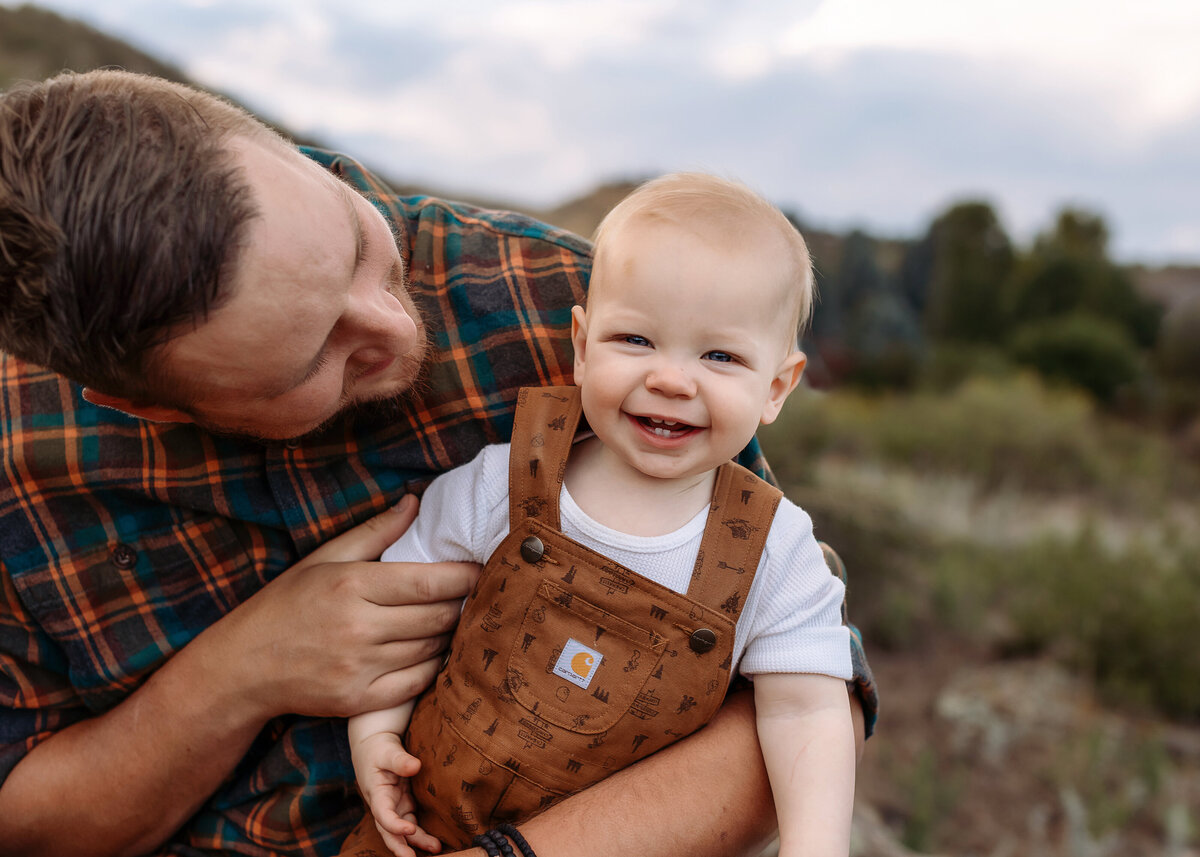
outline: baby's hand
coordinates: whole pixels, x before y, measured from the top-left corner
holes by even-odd
[[[369,736],[351,749],[358,784],[383,840],[396,857],[418,857],[414,849],[427,853],[437,853],[441,848],[440,842],[421,828],[416,822],[415,809],[408,778],[416,774],[420,767],[419,760],[407,752],[396,733],[380,732]]]
[[[408,779],[401,781],[398,787],[394,812],[401,822],[411,828],[411,833],[406,834],[403,838],[394,835],[376,820],[376,825],[384,841],[396,857],[418,857],[423,854],[437,854],[441,849],[441,844],[438,839],[425,831],[416,823],[415,804],[412,798]]]

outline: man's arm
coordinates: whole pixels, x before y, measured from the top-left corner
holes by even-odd
[[[733,692],[708,726],[565,800],[519,827],[538,857],[610,857],[615,854],[645,857],[732,857],[736,855],[757,856],[776,834],[776,823],[770,786],[757,739],[752,690]],[[850,697],[858,753],[863,747],[863,715],[856,695]],[[482,849],[469,849],[461,854],[482,857]]]
[[[74,724],[35,747],[13,770],[0,788],[0,855],[104,855],[145,853],[163,842],[200,807],[238,763],[265,722],[284,713],[342,717],[397,704],[421,691],[436,674],[439,653],[457,619],[459,602],[474,582],[476,568],[465,564],[411,566],[361,561],[376,556],[412,522],[417,503],[410,500],[325,544],[194,639],[127,698],[105,714]]]

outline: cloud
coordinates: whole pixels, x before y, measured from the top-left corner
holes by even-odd
[[[969,4],[950,0],[768,0],[734,7],[716,0],[462,0],[440,4],[381,3],[364,0],[106,0],[45,0],[180,64],[201,81],[234,94],[268,117],[339,146],[402,180],[539,206],[556,203],[602,180],[683,168],[707,169],[744,179],[786,206],[832,226],[854,223],[902,235],[920,230],[948,201],[967,194],[991,198],[1018,237],[1045,227],[1063,202],[1084,204],[1109,216],[1119,252],[1131,257],[1200,256],[1192,213],[1200,184],[1200,66],[1191,59],[1200,6],[1153,0],[1135,5],[1111,0],[977,0]]]
[[[1192,5],[1161,0],[1132,4],[1118,0],[1049,0],[1021,3],[1010,0],[974,0],[970,4],[949,0],[910,0],[904,4],[882,0],[829,0],[810,19],[793,25],[786,42],[794,55],[814,55],[832,62],[866,49],[883,48],[957,56],[973,60],[1009,62],[1014,68],[1034,70],[1052,80],[1088,80],[1103,86],[1121,101],[1122,109],[1136,116],[1138,125],[1169,123],[1192,113],[1200,101],[1200,69],[1194,61],[1198,12]]]

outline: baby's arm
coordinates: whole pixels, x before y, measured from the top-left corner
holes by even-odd
[[[440,851],[440,843],[416,824],[415,807],[408,780],[420,769],[420,762],[404,748],[401,737],[409,722],[415,703],[410,701],[394,708],[364,713],[351,718],[348,725],[348,735],[354,769],[358,785],[386,845],[399,857],[415,857],[414,848],[430,853]]]
[[[439,562],[454,556],[458,561],[484,562],[487,555],[487,540],[493,532],[498,541],[507,529],[507,446],[485,448],[469,463],[436,477],[423,496],[420,514],[401,538],[385,550],[381,558],[384,562]],[[356,779],[385,843],[400,857],[413,854],[412,846],[431,853],[440,850],[440,842],[416,826],[415,805],[407,779],[418,772],[421,762],[406,750],[400,738],[408,726],[414,706],[411,702],[393,708],[363,713],[349,720],[348,733]]]
[[[853,806],[856,756],[855,739],[844,680],[817,674],[783,673],[760,673],[753,677],[758,734],[776,806],[780,836],[780,857],[845,857],[849,852],[850,825]]]

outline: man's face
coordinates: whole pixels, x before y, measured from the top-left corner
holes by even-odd
[[[425,333],[408,294],[401,259],[388,223],[366,199],[314,162],[284,147],[237,139],[231,146],[248,182],[259,215],[250,221],[231,284],[231,298],[196,329],[172,339],[162,350],[171,374],[199,390],[187,412],[197,423],[218,430],[267,438],[290,438],[312,431],[354,404],[397,396],[411,385],[419,371],[425,348]]]

